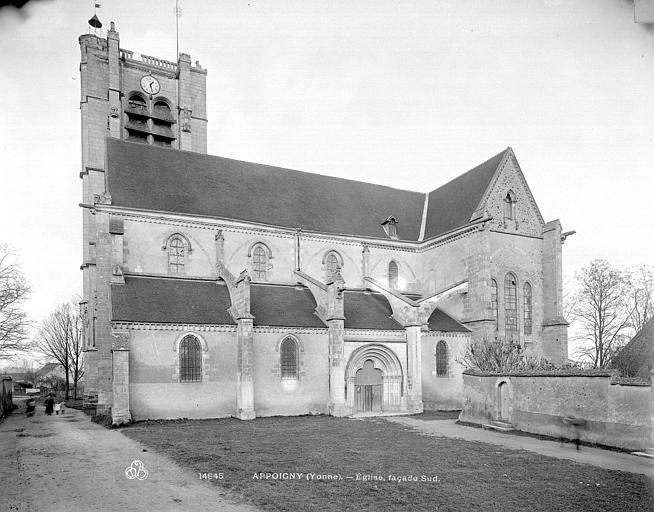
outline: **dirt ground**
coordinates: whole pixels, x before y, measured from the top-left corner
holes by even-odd
[[[236,504],[226,492],[206,481],[202,481],[191,471],[182,469],[167,457],[146,450],[143,445],[124,436],[119,431],[106,429],[91,422],[88,416],[79,411],[67,409],[64,416],[45,416],[44,407],[38,406],[36,416],[27,419],[23,409],[18,409],[0,424],[0,510],[26,512],[77,512],[126,510],[139,512],[196,511],[246,512],[257,510],[249,506]],[[125,471],[136,460],[140,460],[148,472],[147,478],[127,479]],[[144,477],[142,470],[138,476]]]

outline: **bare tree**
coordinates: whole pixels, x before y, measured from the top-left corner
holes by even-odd
[[[0,359],[5,359],[13,357],[19,352],[27,350],[26,344],[28,331],[30,324],[24,306],[28,298],[30,289],[19,266],[13,261],[13,254],[5,244],[0,244]]]
[[[654,267],[650,265],[639,265],[630,271],[630,288],[626,298],[628,312],[631,326],[634,330],[634,334],[640,331],[648,320],[654,316]]]
[[[578,339],[584,343],[577,353],[594,368],[602,368],[607,366],[618,351],[627,342],[630,325],[631,327],[629,312],[625,298],[629,292],[630,286],[628,273],[618,268],[612,267],[607,261],[596,259],[575,274],[578,289],[573,301],[573,314],[579,333]]]
[[[78,384],[84,374],[83,325],[83,319],[77,307],[79,300],[75,298],[69,305],[72,316],[73,330],[72,329],[73,336],[71,342],[69,355],[71,374],[73,381],[74,390],[73,395],[74,399],[78,399]]]
[[[74,392],[75,399],[77,395],[77,385],[83,374],[82,339],[81,319],[73,301],[59,305],[42,323],[37,334],[36,345],[37,349],[45,355],[58,361],[63,367],[65,375],[65,398],[69,399],[70,377],[73,376]]]

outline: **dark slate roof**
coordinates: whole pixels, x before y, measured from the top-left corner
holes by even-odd
[[[507,149],[442,186],[429,193],[428,206],[425,227],[424,239],[429,239],[468,224],[472,215],[482,198],[503,157],[509,149]]]
[[[308,288],[284,285],[258,284],[252,283],[250,290],[251,305],[250,310],[254,317],[254,326],[310,327],[326,328],[326,326],[315,313],[317,305],[312,294]]]
[[[436,308],[430,316],[428,320],[428,326],[430,331],[451,332],[471,332],[470,330],[453,318],[441,310]]]
[[[391,318],[392,310],[388,299],[380,293],[374,292],[365,292],[362,290],[349,290],[344,292],[344,314],[346,318],[344,324],[345,328],[354,329],[400,330],[404,329],[397,321]]]
[[[236,325],[227,310],[231,305],[227,286],[222,282],[171,278],[138,277],[127,275],[124,285],[112,285],[112,321],[203,324]]]
[[[425,194],[378,185],[202,154],[152,146],[108,138],[106,172],[108,188],[114,205],[133,208],[217,217],[321,232],[372,237],[386,237],[381,222],[392,214],[398,221],[397,235],[401,240],[417,240],[420,232]]]
[[[651,370],[654,364],[654,317],[645,323],[643,327],[623,348],[612,360],[610,366],[612,368],[619,369],[622,376],[629,377],[649,378]]]

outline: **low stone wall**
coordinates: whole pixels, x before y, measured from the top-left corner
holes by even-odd
[[[13,382],[11,376],[0,376],[0,419],[4,418],[13,408],[12,391],[13,393]]]
[[[518,430],[560,438],[579,439],[586,442],[632,450],[642,450],[651,445],[652,428],[653,396],[651,382],[618,379],[615,373],[604,371],[543,371],[527,373],[493,374],[468,371],[464,372],[464,398],[460,421],[475,424],[485,424],[497,419],[509,422]],[[578,427],[574,423],[584,423]]]

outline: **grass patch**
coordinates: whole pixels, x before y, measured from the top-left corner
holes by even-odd
[[[378,419],[353,420],[320,416],[287,418],[260,418],[246,423],[235,419],[158,421],[139,422],[121,430],[125,435],[169,456],[182,465],[198,473],[223,473],[225,479],[208,482],[234,491],[266,511],[345,511],[366,510],[387,511],[488,510],[517,511],[589,511],[593,510],[650,511],[654,508],[653,480],[641,475],[608,470],[522,451],[513,451],[492,445],[455,439],[428,437],[397,424]],[[252,477],[260,473],[309,473],[342,475],[343,480],[259,480]],[[438,476],[438,482],[395,482],[388,479],[389,475]],[[359,481],[352,479],[358,474],[382,476],[384,481]]]

